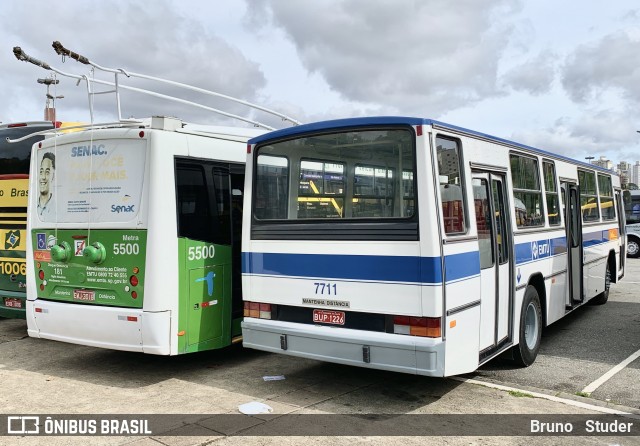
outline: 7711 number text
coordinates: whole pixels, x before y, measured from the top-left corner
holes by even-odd
[[[318,295],[318,294],[322,295],[326,294],[327,295],[337,295],[337,284],[318,282],[314,282],[315,288],[315,294]]]

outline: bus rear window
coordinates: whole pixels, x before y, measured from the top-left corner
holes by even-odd
[[[7,142],[7,138],[12,139],[17,139],[38,131],[43,130],[42,128],[22,127],[3,129],[0,133],[0,175],[22,174],[26,176],[29,172],[31,149],[33,144],[44,139],[44,136],[37,136],[20,142],[12,143]]]
[[[255,172],[255,193],[254,215],[259,220],[306,220],[411,218],[415,211],[415,170],[413,133],[408,129],[368,129],[308,136],[257,147],[257,162]]]

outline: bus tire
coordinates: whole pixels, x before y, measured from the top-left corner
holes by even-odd
[[[605,304],[608,300],[610,288],[611,279],[611,275],[609,267],[609,261],[606,265],[605,278],[604,291],[594,298],[589,302],[595,305],[601,305]]]
[[[538,293],[535,287],[529,285],[525,292],[520,315],[519,344],[514,347],[513,357],[515,362],[522,367],[528,367],[535,361],[540,347],[542,327],[542,315],[540,302]]]
[[[640,241],[639,239],[635,237],[630,236],[628,237],[627,246],[627,257],[633,258],[637,258],[640,257]]]

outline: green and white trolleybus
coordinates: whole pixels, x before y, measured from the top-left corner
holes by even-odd
[[[46,203],[39,203],[40,194],[32,194],[30,200],[28,265],[33,268],[29,275],[27,309],[28,331],[30,336],[108,348],[165,355],[191,352],[225,346],[240,334],[242,308],[239,276],[234,280],[233,271],[240,268],[240,234],[242,197],[246,140],[260,131],[248,129],[225,128],[191,131],[178,120],[170,118],[153,118],[148,126],[88,130],[45,140],[34,147],[30,190],[37,191],[44,180],[44,166],[50,166],[52,187]]]
[[[250,348],[357,366],[433,376],[446,376],[470,372],[510,348],[520,365],[531,365],[539,351],[542,329],[588,302],[606,303],[611,282],[617,282],[624,274],[624,225],[619,177],[613,172],[524,145],[428,119],[403,117],[373,117],[321,122],[268,133],[251,140],[248,158],[243,235],[243,272],[244,298],[243,345]]]
[[[240,339],[243,309],[241,293],[241,223],[247,139],[265,133],[265,129],[234,127],[198,126],[171,117],[156,117],[140,120],[123,120],[120,115],[119,89],[128,89],[116,80],[123,71],[100,67],[73,52],[71,56],[117,76],[112,84],[118,100],[118,122],[92,125],[81,131],[51,137],[32,146],[27,249],[27,322],[29,336],[98,347],[163,355],[173,355],[223,347]],[[28,56],[16,47],[16,57],[70,77],[87,81],[91,105],[96,93],[92,88],[97,81],[63,72]],[[198,88],[128,72],[127,77],[138,76],[204,92]],[[212,110],[205,106],[139,89],[134,90]],[[248,119],[242,119],[257,126],[269,127]]]

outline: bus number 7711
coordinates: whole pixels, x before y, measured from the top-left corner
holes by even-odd
[[[314,284],[316,288],[315,289],[315,295],[319,294],[324,295],[324,294],[331,295],[337,295],[337,284],[326,283],[320,282],[315,282]]]

